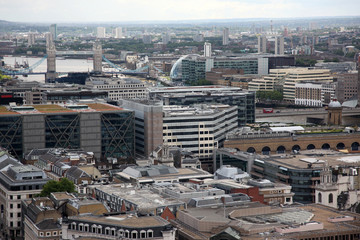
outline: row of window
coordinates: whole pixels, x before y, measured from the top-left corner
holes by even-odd
[[[61,236],[62,235],[62,231],[58,232],[57,231],[53,231],[51,235],[51,232],[46,232],[45,234],[47,237],[50,236]],[[43,237],[44,235],[44,232],[39,232],[39,236]]]
[[[114,228],[107,227],[103,229],[103,226],[99,225],[95,225],[95,224],[90,227],[89,224],[85,224],[81,223],[77,225],[74,221],[70,226],[70,229],[75,230],[86,232],[89,232],[98,234],[102,234],[112,236],[116,236],[116,229]],[[121,237],[137,239],[140,238],[152,238],[153,236],[153,230],[142,230],[139,232],[136,230],[130,231],[121,229],[117,231],[117,236]]]

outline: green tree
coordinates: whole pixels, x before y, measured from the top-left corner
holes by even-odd
[[[40,194],[41,197],[48,197],[53,192],[67,192],[72,193],[70,192],[75,192],[75,184],[66,178],[62,178],[60,181],[56,181],[52,180],[48,181],[44,186]]]
[[[257,91],[256,93],[256,97],[260,100],[274,100],[281,101],[283,98],[283,94],[281,92],[277,91]]]

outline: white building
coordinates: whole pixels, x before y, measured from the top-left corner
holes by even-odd
[[[211,43],[205,42],[204,45],[204,57],[211,57],[212,50],[211,45]]]
[[[234,130],[237,126],[237,106],[216,104],[212,105],[204,105],[182,106],[173,105],[163,106],[164,115],[163,122],[163,135],[164,141],[180,147],[188,151],[190,151],[201,160],[213,158],[212,157],[214,150],[225,140],[225,136],[229,131]]]
[[[122,28],[121,27],[117,27],[116,29],[115,27],[115,38],[122,38],[123,37]]]
[[[327,206],[338,209],[344,209],[355,208],[359,204],[360,200],[360,193],[359,189],[360,177],[360,167],[347,167],[340,169],[332,169],[326,165],[320,174],[320,183],[316,185],[315,192],[315,203]]]
[[[105,38],[106,36],[106,31],[105,27],[97,27],[97,38]]]
[[[130,99],[148,99],[148,91],[144,83],[138,79],[132,78],[107,78],[95,77],[91,77],[86,81],[86,85],[94,88],[100,90],[108,92],[108,96],[111,100]]]

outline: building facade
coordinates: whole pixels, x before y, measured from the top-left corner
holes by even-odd
[[[42,188],[49,180],[43,171],[36,167],[28,165],[23,165],[15,160],[13,158],[8,164],[7,170],[0,171],[0,188],[1,192],[0,197],[1,215],[0,224],[2,236],[5,239],[16,239],[22,237],[22,230],[24,226],[21,217],[21,201],[32,197],[40,193]],[[6,155],[2,155],[1,159],[7,156]]]
[[[116,101],[122,99],[148,99],[148,92],[144,83],[137,79],[133,78],[124,78],[126,79],[112,78],[91,77],[86,81],[86,85],[91,87],[94,89],[103,91],[107,92],[109,98]]]
[[[239,88],[235,87],[211,86],[202,86],[198,87],[178,87],[158,89],[150,89],[150,98],[162,101],[163,105],[177,105],[188,106],[194,104],[209,104],[213,103],[234,106],[238,106],[238,126],[243,126],[248,123],[252,123],[255,122],[255,92],[245,91]]]
[[[164,142],[173,145],[178,146],[192,152],[203,162],[207,159],[210,163],[215,149],[222,145],[225,138],[226,133],[237,128],[237,106],[221,105],[214,105],[208,106],[204,105],[197,107],[172,106],[164,106],[163,133]]]
[[[29,151],[35,148],[81,148],[86,151],[93,152],[96,158],[107,157],[113,157],[122,159],[133,158],[135,153],[134,132],[134,113],[108,104],[93,103],[84,105],[69,105],[65,106],[55,105],[39,105],[16,107],[11,108],[2,106],[0,108],[0,131],[5,138],[0,139],[0,145],[5,148],[12,154],[20,159]]]
[[[137,217],[129,215],[122,215],[118,216],[77,216],[69,217],[68,221],[62,223],[62,239],[67,239],[71,240],[86,237],[86,238],[107,239],[115,240],[116,239],[125,239],[123,240],[134,239],[175,240],[175,235],[176,229],[167,221],[160,217],[156,216]]]
[[[135,140],[136,154],[143,155],[147,157],[159,146],[163,143],[163,108],[160,102],[156,101],[151,101],[147,100],[139,101],[121,100],[120,105],[122,107],[129,110],[134,111],[135,117]]]

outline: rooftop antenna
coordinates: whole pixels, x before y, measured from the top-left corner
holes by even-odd
[[[273,20],[270,20],[271,28],[271,33],[273,33]]]

